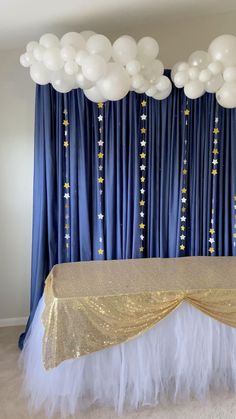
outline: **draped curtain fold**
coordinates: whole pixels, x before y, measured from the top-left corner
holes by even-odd
[[[43,291],[44,281],[51,268],[58,263],[75,261],[148,257],[174,257],[194,255],[236,255],[236,109],[230,110],[223,109],[216,103],[214,95],[206,94],[202,98],[192,101],[186,98],[182,89],[173,88],[171,95],[165,101],[159,101],[131,92],[121,101],[96,104],[89,101],[79,89],[64,95],[56,92],[51,85],[36,87],[34,189],[31,300],[30,324]],[[22,347],[24,335],[19,341]]]

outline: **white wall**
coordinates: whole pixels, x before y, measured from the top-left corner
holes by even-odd
[[[34,99],[34,86],[26,70],[20,67],[18,60],[21,50],[13,50],[6,52],[0,52],[0,180],[1,184],[0,209],[0,319],[23,317],[28,314],[30,283],[31,230],[32,218],[33,149]],[[113,38],[125,33],[130,34],[138,38],[146,34],[158,38],[161,50],[161,58],[164,62],[167,69],[180,59],[185,59],[194,49],[206,49],[210,41],[219,34],[226,33],[236,34],[236,12],[186,20],[155,25],[154,18],[150,20],[151,12],[147,10],[147,16],[143,16],[142,21],[135,21],[134,17],[130,16],[130,26],[122,26],[122,20],[118,19],[108,22],[107,27],[100,28],[101,32]],[[93,26],[95,31],[99,30],[98,23]]]

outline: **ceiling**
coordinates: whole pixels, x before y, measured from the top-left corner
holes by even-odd
[[[38,1],[32,0],[1,0],[0,29],[0,49],[8,49],[22,47],[30,40],[38,40],[43,33],[49,32],[53,32],[60,36],[67,31],[74,30],[78,32],[87,29],[95,30],[98,33],[102,33],[113,38],[122,34],[131,34],[135,32],[132,28],[145,25],[145,35],[148,35],[148,29],[149,25],[163,25],[167,21],[175,20],[227,12],[236,10],[236,0],[63,0],[42,0]]]

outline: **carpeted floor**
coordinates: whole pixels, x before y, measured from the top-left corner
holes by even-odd
[[[17,347],[17,339],[22,330],[22,327],[10,327],[6,328],[0,328],[0,419],[46,419],[43,413],[35,415],[29,412],[27,406],[27,401],[19,396],[21,388],[21,376],[17,366],[17,362],[19,354]],[[236,419],[236,395],[229,395],[216,396],[205,402],[199,402],[195,401],[181,405],[171,405],[163,407],[149,408],[143,408],[138,411],[124,414],[121,419]],[[111,410],[104,408],[94,408],[77,417],[81,419],[114,419],[119,417]]]

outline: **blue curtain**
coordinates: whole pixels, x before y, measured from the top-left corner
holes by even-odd
[[[132,92],[121,101],[95,104],[89,101],[79,89],[64,95],[56,92],[51,86],[37,86],[36,95],[34,190],[32,264],[31,300],[31,312],[27,328],[30,324],[42,293],[45,279],[54,264],[74,261],[152,257],[174,257],[194,255],[216,256],[221,255],[236,255],[236,110],[226,110],[218,106],[213,95],[207,94],[195,101],[188,100],[181,89],[174,89],[168,99],[160,102]],[[18,344],[23,345],[24,334]]]

